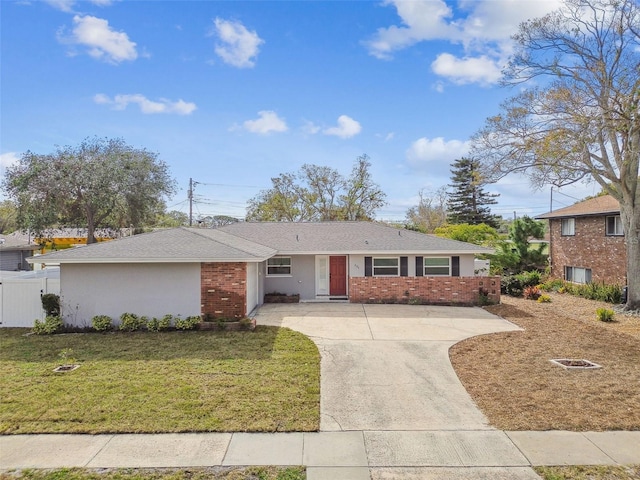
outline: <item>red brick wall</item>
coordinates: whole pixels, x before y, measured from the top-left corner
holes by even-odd
[[[201,263],[201,315],[209,315],[215,318],[240,318],[246,315],[246,263]]]
[[[479,289],[487,292],[491,301],[498,304],[500,300],[500,277],[349,277],[349,293],[350,301],[356,303],[375,303],[380,301],[384,302],[409,303],[415,301],[426,304],[448,304],[479,305]]]
[[[550,235],[551,243],[550,250],[552,261],[551,273],[553,277],[564,278],[564,266],[570,266],[592,269],[592,282],[626,285],[626,254],[623,236],[606,236],[605,216],[595,216],[593,217],[576,217],[575,222],[575,236],[561,236],[561,219],[550,219]]]

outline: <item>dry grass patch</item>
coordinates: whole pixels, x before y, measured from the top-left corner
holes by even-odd
[[[632,480],[640,478],[640,466],[555,466],[553,467],[535,467],[536,472],[545,480]]]
[[[312,341],[298,332],[274,327],[258,327],[255,332],[154,332],[72,334],[45,336],[24,336],[26,329],[0,329],[0,363],[2,367],[0,378],[0,433],[126,433],[256,431],[316,431],[319,427],[320,355]],[[53,373],[53,369],[60,364],[60,351],[70,348],[80,368],[68,373]]]
[[[80,469],[30,470],[0,473],[0,480],[11,480],[15,479],[28,480],[304,480],[306,476],[304,467],[212,467],[208,468],[176,469],[102,469],[98,470]]]
[[[503,296],[500,304],[486,309],[524,328],[523,332],[508,332],[476,337],[461,342],[450,349],[450,357],[457,374],[471,396],[486,415],[493,426],[505,430],[570,430],[575,431],[640,430],[640,336],[636,336],[640,317],[627,317],[610,325],[595,321],[595,311],[602,303],[566,295],[552,295],[552,303],[542,304],[533,301]],[[567,370],[550,363],[551,358],[566,358],[587,359],[604,367],[596,370]]]

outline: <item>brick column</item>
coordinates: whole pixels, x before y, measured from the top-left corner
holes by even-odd
[[[247,264],[240,262],[230,263],[201,263],[201,312],[203,316],[208,315],[215,318],[243,318],[246,314],[246,286]]]

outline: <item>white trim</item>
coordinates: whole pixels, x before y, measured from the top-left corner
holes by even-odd
[[[315,292],[316,296],[327,296],[330,294],[329,261],[329,255],[315,255]],[[321,263],[324,261],[324,269]]]
[[[452,258],[449,256],[423,256],[423,276],[428,277],[443,277],[452,276]],[[431,273],[427,274],[426,268],[444,268],[444,265],[440,266],[435,266],[427,267],[425,264],[425,260],[434,258],[444,258],[448,260],[448,274],[435,274]]]
[[[372,277],[400,277],[400,257],[391,256],[387,256],[383,257],[381,256],[372,257],[371,268],[372,266]],[[391,266],[381,266],[375,267],[375,260],[385,260],[387,259],[393,259],[397,261],[396,270],[397,274],[384,274],[380,275],[375,272],[376,268],[395,268]]]
[[[280,277],[292,277],[293,261],[291,256],[286,256],[278,255],[270,258],[266,260],[265,271],[266,276],[271,278]],[[289,265],[288,265],[289,270],[289,274],[269,274],[269,260],[274,259],[289,259]],[[287,267],[287,265],[271,265],[271,267],[280,268]]]

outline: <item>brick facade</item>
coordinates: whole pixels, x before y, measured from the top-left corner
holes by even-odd
[[[607,284],[626,285],[626,252],[623,236],[606,236],[606,216],[590,216],[586,217],[575,217],[575,236],[561,236],[561,219],[550,219],[550,253],[552,261],[551,272],[553,277],[564,279],[564,267],[568,266],[592,269],[592,282],[603,282]]]
[[[480,304],[479,295],[480,290],[487,293],[490,301],[494,303],[500,303],[500,277],[349,277],[349,298],[352,303],[407,303],[418,302],[423,304],[464,305],[476,305]]]
[[[246,300],[247,296],[246,283],[247,267],[246,263],[234,262],[236,263],[201,263],[201,315],[209,315],[215,318],[240,318],[246,316]]]

